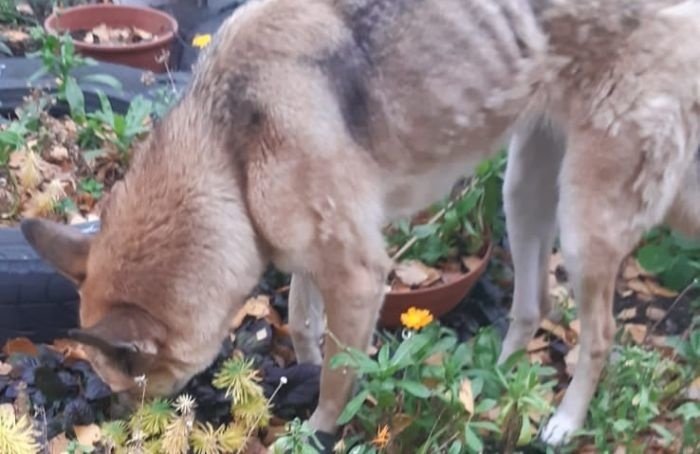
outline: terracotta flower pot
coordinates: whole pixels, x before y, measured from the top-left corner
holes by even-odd
[[[165,63],[156,61],[163,51],[169,51],[178,30],[178,23],[173,17],[163,12],[151,8],[108,4],[91,4],[67,8],[53,13],[45,20],[44,27],[48,32],[54,34],[75,32],[85,30],[90,30],[102,24],[110,28],[134,27],[150,33],[154,36],[153,40],[134,43],[127,43],[118,45],[102,44],[91,44],[76,40],[75,47],[83,55],[91,57],[97,60],[120,64],[160,73],[166,70]]]
[[[429,310],[436,319],[444,315],[456,307],[472,289],[485,271],[492,254],[493,244],[489,242],[485,249],[477,266],[466,273],[444,273],[443,278],[446,282],[426,288],[413,290],[390,291],[386,294],[385,299],[380,315],[380,326],[391,329],[401,327],[400,315],[412,307]]]

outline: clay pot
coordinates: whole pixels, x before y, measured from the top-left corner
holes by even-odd
[[[491,257],[493,248],[490,241],[481,255],[481,260],[475,268],[465,273],[446,273],[442,276],[445,282],[427,288],[412,290],[394,290],[387,293],[380,315],[380,325],[386,328],[393,329],[401,326],[400,315],[411,307],[429,310],[436,319],[444,315],[456,307],[467,295],[473,288],[485,271]]]
[[[84,30],[90,30],[102,24],[112,28],[128,27],[132,26],[153,34],[155,38],[150,41],[118,45],[89,44],[76,39],[75,47],[82,55],[91,57],[97,60],[120,64],[160,73],[165,71],[167,61],[159,63],[157,59],[165,51],[169,51],[178,30],[178,23],[172,16],[155,9],[143,7],[108,4],[92,4],[70,7],[53,13],[46,19],[44,26],[47,31],[55,35],[61,33],[68,33]]]

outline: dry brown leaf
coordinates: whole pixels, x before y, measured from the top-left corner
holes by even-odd
[[[268,454],[269,451],[267,449],[263,444],[259,438],[255,437],[249,438],[245,447],[244,454]]]
[[[625,324],[623,330],[626,336],[632,339],[635,343],[639,345],[643,343],[647,333],[647,326],[642,324]]]
[[[49,454],[62,454],[67,453],[70,442],[63,432],[62,433],[52,438],[49,442],[48,449],[49,447]]]
[[[568,343],[570,340],[566,330],[563,326],[556,324],[551,321],[547,319],[543,319],[541,323],[540,328],[554,335],[560,339]]]
[[[666,316],[667,312],[666,310],[652,306],[648,306],[646,310],[646,316],[648,319],[656,322],[661,320]]]
[[[92,29],[90,33],[99,40],[100,43],[107,43],[111,41],[111,36],[110,29],[104,24],[100,24]]]
[[[9,364],[0,361],[0,376],[7,375],[12,371],[13,367]]]
[[[689,386],[686,393],[688,398],[692,400],[700,401],[700,376],[699,376],[694,379],[694,380]]]
[[[544,349],[549,347],[550,342],[545,339],[544,336],[539,336],[534,338],[528,343],[527,348],[527,352],[531,353],[537,351]]]
[[[399,263],[394,271],[399,280],[404,284],[411,287],[419,286],[422,287],[428,287],[441,279],[441,273],[437,269],[429,267],[417,260],[410,260]]]
[[[567,353],[565,357],[566,371],[569,376],[573,376],[574,371],[575,367],[578,362],[580,350],[580,346],[581,345],[577,344]]]
[[[138,28],[134,28],[133,30],[135,35],[139,37],[141,40],[145,41],[149,41],[153,38],[153,34],[144,30]]]
[[[265,295],[260,295],[256,297],[248,299],[232,320],[230,327],[234,330],[240,327],[246,316],[251,316],[258,319],[268,317],[271,309],[269,297]]]
[[[677,296],[678,292],[663,287],[653,280],[646,280],[646,284],[652,294],[659,297],[666,298],[673,298]]]
[[[77,439],[80,444],[86,446],[94,446],[98,442],[99,442],[102,436],[100,427],[95,424],[84,426],[74,426],[74,431]]]
[[[38,354],[38,350],[36,346],[32,341],[25,337],[20,337],[8,341],[3,348],[3,353],[7,356],[14,354],[23,354],[31,356],[35,356]]]
[[[3,30],[0,34],[4,41],[12,43],[21,43],[29,40],[30,36],[29,34],[21,30],[17,29],[9,29]]]
[[[467,271],[471,271],[475,270],[479,268],[483,262],[483,259],[479,257],[475,256],[469,256],[467,257],[462,257],[461,261],[464,266],[467,270]]]
[[[40,169],[39,164],[41,158],[33,151],[26,151],[26,159],[24,159],[20,165],[17,175],[20,185],[25,190],[32,190],[38,187],[43,179]]]
[[[463,405],[465,409],[470,415],[474,413],[474,398],[470,379],[464,378],[461,383],[459,393],[459,400]]]
[[[414,420],[413,416],[403,413],[399,413],[392,416],[390,427],[390,431],[393,437],[397,436],[410,426]]]
[[[647,296],[651,296],[652,295],[651,291],[645,282],[640,279],[636,278],[628,281],[627,286],[632,290],[639,294]]]
[[[69,153],[67,148],[63,145],[57,144],[52,147],[49,153],[49,157],[53,160],[57,162],[61,162],[69,159]]]
[[[87,355],[83,347],[80,343],[73,341],[69,339],[56,339],[50,347],[55,350],[59,352],[68,360],[80,360],[87,361],[88,359]]]
[[[637,307],[631,307],[621,311],[617,316],[617,319],[621,321],[628,321],[633,319],[637,317]]]
[[[442,364],[444,359],[444,353],[442,352],[437,352],[428,357],[424,362],[424,364],[434,366],[438,366]]]

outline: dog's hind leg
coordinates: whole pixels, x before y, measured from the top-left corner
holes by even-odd
[[[324,321],[323,302],[320,292],[311,278],[308,274],[294,273],[291,282],[289,298],[289,323],[292,340],[298,363],[308,363],[320,365],[322,361],[320,342],[325,326]]]
[[[557,180],[565,145],[563,136],[544,120],[532,125],[528,125],[515,133],[509,148],[504,190],[504,201],[511,252],[514,261],[515,285],[510,327],[504,341],[499,361],[503,362],[513,353],[524,347],[536,332],[542,318],[548,315],[551,308],[547,281],[549,260],[557,228],[556,211],[558,196]]]
[[[590,402],[596,390],[601,373],[606,364],[616,327],[612,309],[616,279],[622,262],[638,243],[644,233],[661,222],[677,191],[685,157],[676,138],[683,135],[676,131],[672,116],[655,117],[649,120],[657,129],[642,131],[640,126],[627,124],[623,132],[613,136],[590,127],[575,128],[569,136],[560,176],[560,198],[558,210],[562,251],[571,282],[581,324],[579,359],[571,382],[557,410],[547,423],[541,435],[543,440],[553,445],[565,443],[574,432],[583,426]]]

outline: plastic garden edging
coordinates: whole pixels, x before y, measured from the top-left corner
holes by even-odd
[[[65,335],[68,330],[77,326],[79,297],[73,284],[40,258],[26,241],[18,227],[0,227],[0,344],[11,338],[22,336],[30,338],[33,342],[46,342]],[[75,75],[79,77],[81,73],[100,73],[112,75],[122,82],[122,91],[91,84],[83,84],[86,111],[99,108],[99,100],[95,88],[99,88],[110,100],[115,111],[125,113],[132,98],[140,93],[146,96],[154,86],[147,87],[140,81],[143,71],[119,65],[100,63],[98,65],[80,69]],[[40,63],[36,60],[23,58],[0,58],[0,114],[6,116],[14,111],[28,93],[27,80],[39,67]],[[100,222],[91,222],[75,226],[87,233],[97,232]],[[175,73],[176,86],[186,84],[189,74]],[[65,113],[65,108],[59,105],[53,110],[57,113]],[[162,84],[168,81],[167,76],[157,81]]]

